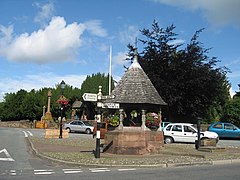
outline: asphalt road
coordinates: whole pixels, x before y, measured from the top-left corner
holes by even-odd
[[[77,167],[69,167],[65,165],[53,164],[47,161],[44,161],[32,155],[29,150],[26,139],[29,136],[43,136],[44,130],[34,129],[4,128],[0,128],[0,180],[21,179],[30,180],[34,179],[38,180],[43,179],[56,179],[60,180],[69,179],[73,180],[78,179],[100,179],[109,180],[114,178],[115,180],[126,179],[138,180],[141,179],[165,179],[163,180],[172,179],[170,180],[179,179],[192,179],[190,180],[204,179],[219,180],[224,179],[240,179],[239,168],[240,170],[240,164],[206,166],[173,168],[113,168],[105,167],[99,168]],[[240,146],[240,140],[220,140],[217,146],[226,147],[233,147]],[[92,136],[90,135],[75,133],[71,133],[69,137],[92,138]]]
[[[33,135],[30,130],[26,130],[15,128],[0,128],[0,167],[1,172],[7,170],[24,169],[33,169],[41,167],[47,167],[44,162],[38,158],[34,157],[30,152],[26,143],[26,137],[29,136]]]
[[[41,180],[45,179],[52,180],[67,180],[65,179],[77,180],[82,179],[87,180],[91,180],[95,179],[100,180],[125,180],[129,179],[134,180],[144,179],[155,180],[180,180],[178,179],[187,180],[201,180],[205,179],[218,180],[238,180],[240,175],[239,172],[240,164],[234,164],[230,165],[206,166],[193,166],[189,167],[169,168],[142,168],[134,169],[136,168],[129,169],[117,168],[107,168],[75,169],[50,169],[47,171],[27,171],[17,172],[17,175],[0,175],[0,180],[15,180],[13,179],[22,180]]]

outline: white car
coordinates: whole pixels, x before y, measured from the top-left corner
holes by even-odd
[[[171,123],[166,126],[163,131],[164,133],[164,139],[166,144],[169,144],[175,142],[182,142],[195,143],[195,142],[197,139],[197,129],[192,125],[194,124],[186,123]],[[219,139],[219,138],[218,134],[214,132],[206,131],[204,132],[200,132],[200,139],[212,139],[216,140],[217,143]]]

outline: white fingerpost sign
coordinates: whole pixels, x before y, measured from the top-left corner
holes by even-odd
[[[91,93],[84,93],[83,96],[82,95],[84,101],[91,101],[96,102],[97,100],[97,94]]]

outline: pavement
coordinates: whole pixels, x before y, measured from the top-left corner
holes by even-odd
[[[202,147],[198,150],[195,149],[195,144],[186,144],[180,143],[166,144],[162,149],[159,154],[135,155],[122,155],[110,154],[105,152],[100,154],[100,158],[95,158],[93,151],[95,148],[96,143],[96,139],[93,139],[91,135],[81,135],[79,136],[71,137],[64,139],[47,139],[42,136],[36,137],[37,136],[28,137],[27,140],[30,148],[34,154],[41,158],[60,163],[63,163],[74,166],[93,166],[104,167],[108,166],[117,167],[174,167],[183,166],[206,165],[227,164],[240,163],[240,147],[226,147],[228,148],[218,146],[214,147]]]

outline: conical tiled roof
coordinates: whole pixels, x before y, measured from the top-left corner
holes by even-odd
[[[150,104],[163,105],[167,105],[163,100],[142,68],[138,62],[137,59],[137,54],[136,54],[133,62],[118,84],[112,92],[112,93],[115,97],[114,99],[108,100],[106,101],[111,102],[119,103],[138,104]]]

